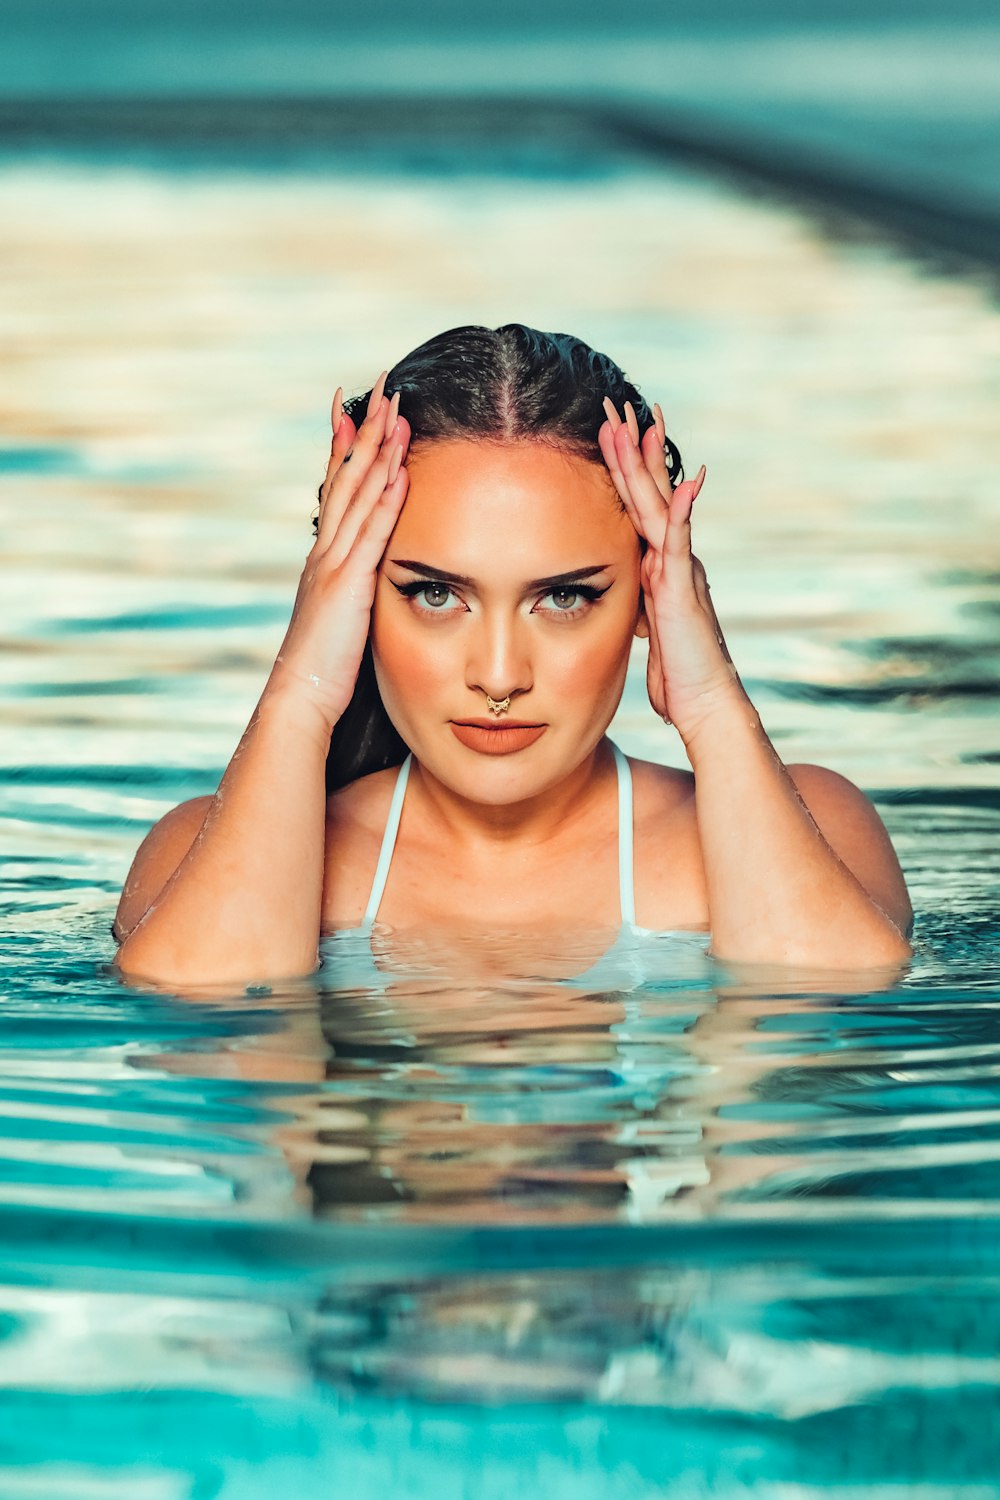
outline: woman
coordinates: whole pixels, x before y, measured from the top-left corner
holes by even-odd
[[[410,353],[363,398],[333,405],[333,443],[316,528],[286,636],[255,712],[215,795],[182,804],[154,827],[137,854],[117,911],[118,963],[126,973],[176,985],[268,979],[313,971],[322,932],[381,921],[400,933],[618,927],[711,929],[712,952],[729,960],[853,969],[896,965],[908,958],[911,909],[896,856],[874,808],[849,781],[818,766],[781,764],[731,662],[691,540],[690,513],[706,473],[686,481],[657,405],[650,409],[614,363],[576,339],[515,326],[450,330]],[[649,638],[647,682],[652,709],[681,735],[692,771],[626,760],[605,737],[623,690],[633,636]]]

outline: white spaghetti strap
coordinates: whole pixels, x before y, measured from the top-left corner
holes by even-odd
[[[362,926],[371,926],[375,921],[384,890],[395,845],[412,758],[409,753],[400,766],[392,797],[370,895],[362,922]]]
[[[620,914],[622,924],[634,927],[636,923],[633,863],[633,800],[631,771],[627,759],[617,746],[612,743],[618,775],[619,836],[618,841],[619,861]]]

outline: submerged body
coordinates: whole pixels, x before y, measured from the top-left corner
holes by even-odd
[[[379,918],[398,931],[476,933],[618,926],[618,775],[606,733],[620,700],[635,636],[647,638],[650,705],[683,738],[691,772],[640,762],[633,765],[636,918],[647,929],[709,928],[715,953],[734,960],[852,969],[896,965],[908,956],[909,905],[898,863],[874,808],[850,782],[817,766],[783,767],[730,660],[701,566],[690,550],[690,513],[702,481],[671,483],[659,410],[641,435],[632,405],[606,408],[591,457],[557,436],[513,429],[516,390],[502,370],[495,408],[502,430],[424,438],[418,428],[404,468],[410,428],[377,385],[360,429],[335,412],[334,448],[321,502],[318,538],[303,576],[291,625],[256,713],[216,797],[184,805],[157,826],[138,855],[118,912],[123,969],[169,982],[250,980],[304,972],[315,966],[321,933],[363,921],[400,763],[409,753],[412,765]],[[356,703],[369,652],[378,709],[400,748],[388,765],[326,792],[329,746]]]

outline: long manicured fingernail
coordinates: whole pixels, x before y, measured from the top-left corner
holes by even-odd
[[[653,410],[655,424],[657,432],[661,445],[665,443],[665,422],[662,411],[659,403],[654,403]]]
[[[342,401],[343,393],[342,387],[338,386],[333,399],[331,415],[332,430],[335,436],[343,416],[343,405]]]
[[[370,417],[377,409],[384,393],[384,388],[388,372],[383,371],[372,390],[368,403],[366,415]]]
[[[607,416],[613,432],[616,432],[621,425],[621,420],[615,406],[610,397],[605,397],[603,403],[603,407]]]
[[[387,487],[391,486],[397,478],[402,461],[403,453],[402,445],[397,440],[394,446],[390,460],[387,478]]]
[[[391,400],[388,413],[386,419],[386,430],[387,434],[392,432],[398,415],[400,399],[400,393],[396,390]]]
[[[692,502],[696,499],[702,487],[707,471],[703,463],[694,481],[694,487],[692,495]]]
[[[640,438],[638,423],[634,409],[630,401],[625,401],[624,406],[625,418],[634,443],[638,445]]]

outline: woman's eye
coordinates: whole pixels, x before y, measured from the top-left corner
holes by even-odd
[[[552,591],[548,597],[553,600],[557,610],[564,612],[571,611],[577,603],[581,601],[581,595],[578,590],[568,589],[558,589]]]
[[[441,581],[414,581],[404,583],[393,583],[394,588],[419,611],[436,613],[440,614],[457,612],[463,608],[462,602],[450,587]]]
[[[452,593],[451,589],[440,583],[429,583],[420,589],[417,596],[426,606],[432,609],[440,609],[446,604]]]
[[[541,608],[542,613],[561,614],[565,616],[575,617],[583,613],[599,600],[610,585],[603,588],[581,585],[574,587],[564,587],[551,590],[543,596],[536,608]]]

